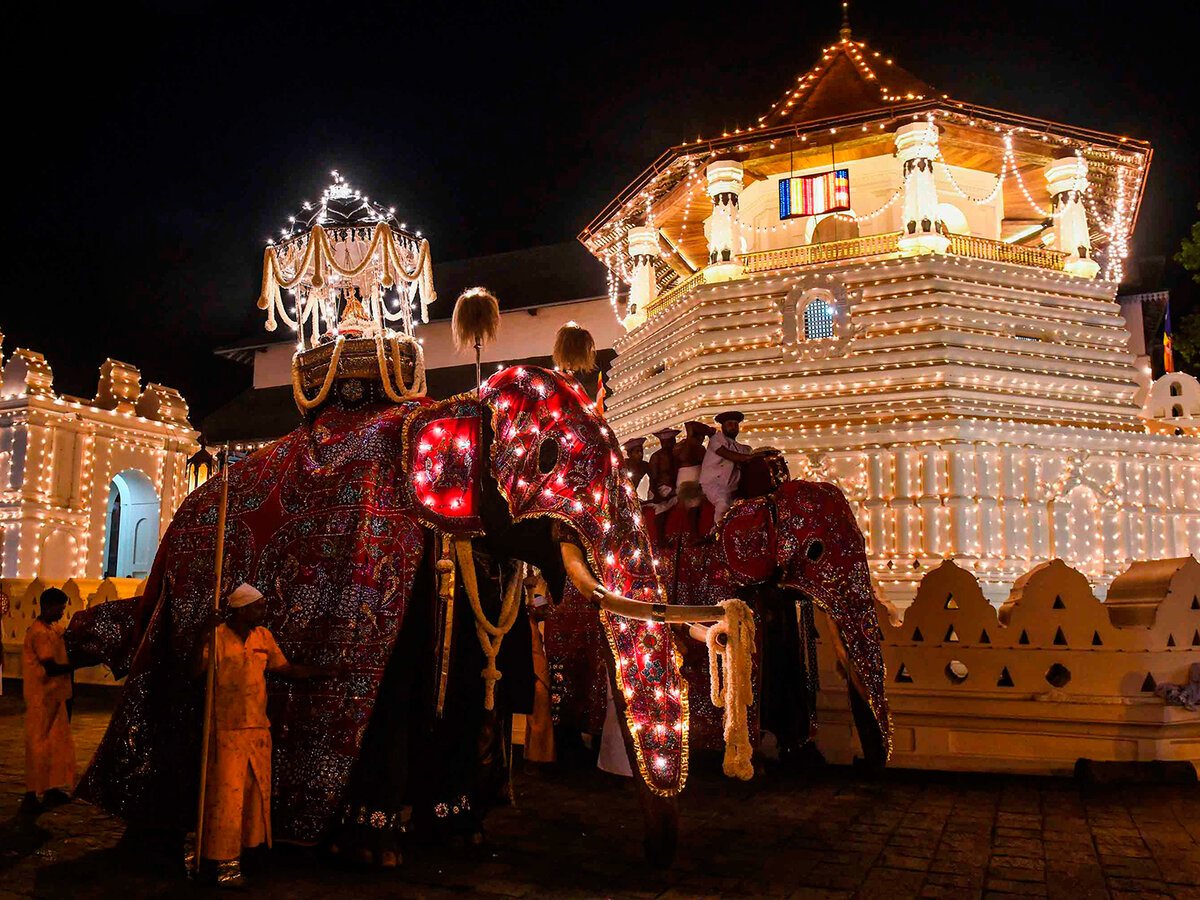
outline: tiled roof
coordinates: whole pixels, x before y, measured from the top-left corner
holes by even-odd
[[[896,65],[891,59],[869,47],[865,42],[851,40],[848,29],[844,29],[842,39],[826,48],[822,57],[812,69],[797,78],[797,82],[759,121],[760,127],[807,123],[847,115],[892,107],[897,104],[935,98],[935,89]]]

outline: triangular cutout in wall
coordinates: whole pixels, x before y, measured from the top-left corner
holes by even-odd
[[[1200,597],[1194,596],[1191,607],[1192,610],[1200,610]]]
[[[959,607],[957,603],[954,599],[952,594],[949,594],[946,601],[944,609],[958,609]]]
[[[1200,629],[1197,629],[1194,634],[1192,641],[1192,647],[1200,647]]]
[[[1147,673],[1145,678],[1141,687],[1141,691],[1146,692],[1153,692],[1157,686],[1156,682],[1151,673]]]
[[[1007,667],[1004,667],[997,682],[997,687],[1013,687],[1014,683]]]
[[[1095,631],[1093,637],[1092,642],[1092,646],[1102,646],[1103,643],[1097,631]]]
[[[1051,609],[1060,610],[1065,609],[1065,605],[1062,600],[1060,595],[1056,595]]]
[[[991,644],[990,638],[985,628],[981,633],[979,643],[984,644]]]
[[[948,629],[944,638],[944,642],[959,642],[959,638],[954,628],[953,624],[951,624]]]
[[[913,637],[913,641],[923,641],[923,636],[918,626],[917,628],[914,629]]]
[[[1030,642],[1026,631],[1022,630],[1018,643],[1022,645],[1028,645]]]
[[[913,680],[905,665],[901,664],[899,669],[896,675],[895,682],[900,683],[913,683]]]
[[[1174,640],[1173,634],[1169,634],[1166,644],[1167,647],[1175,647],[1176,645],[1175,638]]]
[[[1055,636],[1052,643],[1057,646],[1064,646],[1068,643],[1061,627],[1057,628]]]

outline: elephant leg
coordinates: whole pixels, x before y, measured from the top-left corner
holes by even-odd
[[[649,864],[657,868],[667,868],[672,865],[677,850],[679,814],[677,796],[662,796],[651,790],[638,768],[634,743],[628,729],[623,699],[616,686],[614,664],[611,654],[606,654],[606,664],[611,691],[617,700],[617,717],[635,781],[643,814],[644,831],[643,840],[644,855]]]
[[[886,764],[888,756],[888,736],[883,730],[867,699],[867,693],[862,674],[851,663],[843,636],[832,617],[823,609],[834,651],[845,674],[852,714],[863,752],[864,764],[870,768],[881,768]]]
[[[646,860],[652,867],[668,869],[673,863],[677,849],[679,816],[677,795],[666,797],[654,793],[639,775],[634,775],[637,779],[639,796],[643,814],[644,829],[643,846]]]
[[[849,694],[852,714],[863,751],[863,763],[869,770],[882,770],[887,763],[887,752],[878,722],[867,701],[858,687],[851,679],[849,685]]]

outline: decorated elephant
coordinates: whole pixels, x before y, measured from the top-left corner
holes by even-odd
[[[328,680],[270,681],[268,710],[273,740],[273,830],[277,839],[379,846],[406,830],[435,829],[478,839],[485,796],[479,784],[477,746],[488,696],[531,664],[528,651],[488,656],[475,631],[510,614],[517,562],[535,565],[558,595],[568,575],[574,588],[605,608],[588,608],[603,639],[624,737],[648,815],[647,851],[660,863],[671,859],[675,834],[674,804],[687,776],[687,687],[676,666],[676,638],[666,625],[636,615],[666,600],[636,499],[621,468],[618,443],[574,378],[535,367],[498,371],[475,393],[436,402],[414,393],[397,401],[386,383],[356,375],[355,356],[395,360],[421,351],[414,341],[383,344],[339,340],[330,352],[337,375],[297,383],[325,385],[301,428],[229,467],[222,596],[242,581],[254,585],[267,599],[266,623],[289,659],[341,672]],[[143,597],[101,605],[76,615],[66,637],[72,657],[102,661],[128,677],[118,707],[80,789],[81,796],[134,823],[187,830],[195,817],[204,687],[187,670],[212,607],[221,485],[216,478],[193,492],[179,509],[162,542]]]
[[[768,495],[737,502],[708,537],[693,541],[678,537],[659,550],[660,574],[673,604],[703,604],[739,596],[751,606],[758,621],[755,714],[762,728],[773,732],[785,752],[804,743],[815,730],[817,613],[827,617],[834,650],[847,677],[852,711],[866,762],[882,766],[890,756],[891,732],[875,595],[865,551],[864,538],[851,508],[841,491],[829,484],[788,480]],[[720,715],[705,698],[710,675],[706,657],[690,653],[684,674],[692,684],[692,745],[699,749],[718,745]]]
[[[741,598],[754,612],[753,694],[745,723],[751,745],[757,745],[760,730],[771,730],[784,753],[798,749],[813,735],[816,722],[816,613],[828,616],[835,652],[847,676],[853,716],[867,763],[883,765],[890,755],[891,729],[873,588],[861,532],[845,496],[833,485],[788,480],[784,475],[762,480],[773,488],[770,494],[736,502],[714,529],[705,536],[678,535],[657,547],[658,571],[671,605],[694,609]],[[568,601],[553,611],[546,624],[546,642],[560,719],[596,731],[604,720],[604,638],[595,630],[587,605],[568,591]],[[689,743],[693,749],[726,750],[726,773],[749,778],[753,768],[731,764],[730,706],[710,691],[712,654],[705,649],[706,630],[691,629],[698,641],[682,641],[684,679],[689,682]]]

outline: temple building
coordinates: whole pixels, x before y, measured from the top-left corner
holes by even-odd
[[[111,359],[102,364],[96,396],[88,400],[56,392],[51,367],[41,353],[19,348],[4,362],[0,387],[0,524],[4,527],[0,549],[0,572],[7,593],[9,579],[34,579],[56,583],[69,579],[144,578],[148,573],[162,535],[188,490],[186,464],[199,436],[188,423],[188,406],[176,390],[151,382],[142,387],[138,369]],[[14,630],[3,638],[19,641],[22,634]]]
[[[1195,378],[1174,372],[1151,384],[1145,346],[1134,347],[1116,296],[1152,153],[1146,142],[972,105],[941,93],[854,36],[845,24],[838,39],[753,125],[670,148],[593,220],[579,238],[609,270],[610,294],[627,332],[615,342],[608,416],[622,439],[737,407],[747,415],[740,440],[783,450],[794,476],[832,482],[844,491],[859,513],[874,574],[891,601],[910,602],[923,576],[948,558],[972,574],[993,603],[1007,597],[1014,581],[1039,563],[1059,557],[1086,575],[1099,596],[1132,561],[1184,557],[1200,549],[1200,396]]]

